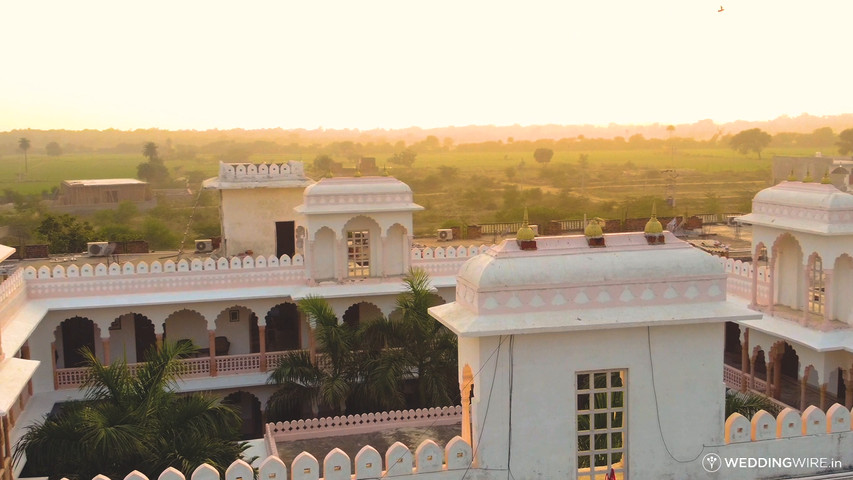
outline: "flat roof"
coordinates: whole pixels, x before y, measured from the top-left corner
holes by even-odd
[[[123,178],[117,179],[95,179],[73,180],[67,180],[62,183],[72,186],[92,186],[115,185],[132,185],[139,184],[146,185],[148,183],[137,179]]]

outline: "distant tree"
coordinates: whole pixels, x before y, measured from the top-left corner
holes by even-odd
[[[31,145],[30,140],[26,138],[22,137],[19,140],[18,145],[19,149],[23,151],[25,158],[25,173],[29,172],[28,171],[28,159],[27,152]]]
[[[167,168],[159,161],[149,162],[140,163],[137,167],[137,178],[153,184],[161,184],[169,179],[169,173]]]
[[[47,143],[45,148],[47,156],[61,156],[63,152],[62,153],[62,149],[58,143],[54,141]]]
[[[414,162],[416,158],[417,154],[414,150],[410,148],[405,148],[402,152],[396,153],[388,160],[393,163],[406,166],[411,167]]]
[[[328,155],[323,154],[317,156],[314,160],[313,164],[315,170],[322,173],[326,173],[331,170],[334,160]]]
[[[439,172],[442,178],[449,180],[451,180],[457,177],[459,172],[459,168],[451,166],[443,165],[439,167]]]
[[[746,154],[752,151],[758,154],[759,159],[761,159],[761,152],[770,142],[772,138],[769,134],[758,128],[754,128],[742,131],[732,137],[729,142],[732,149],[742,154]]]
[[[839,140],[836,144],[841,155],[845,155],[853,153],[853,128],[842,131],[839,135]]]
[[[47,214],[35,231],[48,241],[49,247],[51,253],[67,253],[80,252],[86,249],[87,242],[93,241],[95,234],[92,225],[85,221],[81,222],[77,218],[67,214],[58,215],[58,216]]]
[[[550,162],[554,154],[554,150],[547,148],[537,148],[534,152],[533,156],[538,163],[546,163]]]
[[[810,141],[811,145],[820,148],[834,144],[836,140],[836,136],[831,127],[823,127],[814,130],[810,136]]]
[[[149,216],[143,221],[142,230],[143,235],[153,249],[164,249],[177,248],[180,239],[167,224],[157,218]]]
[[[507,167],[506,166],[505,173],[506,175],[509,180],[513,180],[515,177],[517,172],[515,167],[511,166]]]
[[[668,125],[666,128],[667,131],[670,137],[671,137],[674,132],[676,129],[677,128],[673,125]]]
[[[147,158],[149,162],[155,162],[160,161],[158,153],[158,147],[156,143],[152,142],[148,142],[144,144],[142,154]]]

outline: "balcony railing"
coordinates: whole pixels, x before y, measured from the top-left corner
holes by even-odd
[[[261,372],[261,353],[231,355],[215,357],[217,375],[229,375]],[[57,389],[79,388],[88,379],[88,368],[82,367],[75,368],[59,368],[55,370],[56,385]],[[181,378],[195,378],[211,376],[210,365],[210,357],[179,359],[181,366]],[[291,350],[289,351],[266,352],[267,365],[269,369],[274,369],[286,355],[300,350]],[[131,374],[135,374],[143,363],[128,364]],[[325,364],[324,355],[318,355],[318,361],[322,368]]]

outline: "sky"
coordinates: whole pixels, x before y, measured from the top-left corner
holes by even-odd
[[[0,129],[106,129],[355,128],[359,129],[483,125],[688,123],[709,118],[719,123],[736,120],[768,120],[783,115],[853,113],[850,51],[853,1],[708,0],[414,1],[122,1],[1,1],[0,5]]]

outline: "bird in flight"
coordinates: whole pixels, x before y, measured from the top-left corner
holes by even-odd
[[[723,12],[724,10],[723,6],[721,5],[718,11],[718,13]]]

